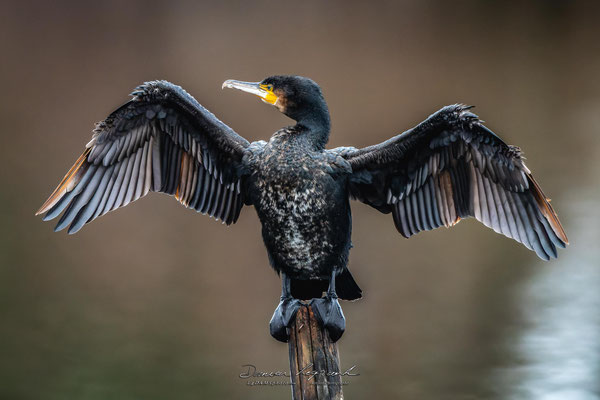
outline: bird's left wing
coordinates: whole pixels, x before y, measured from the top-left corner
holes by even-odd
[[[385,213],[392,212],[396,228],[404,237],[443,226],[450,227],[466,217],[473,217],[497,232],[520,242],[544,259],[557,256],[556,247],[564,247],[569,241],[550,203],[524,163],[521,151],[516,147],[507,145],[483,124],[466,106],[454,105],[445,107],[414,128],[379,144],[361,149],[341,148],[332,150],[349,162],[353,170],[349,183],[351,196]]]
[[[244,150],[249,146],[248,142],[220,121],[180,87],[165,81],[152,81],[137,87],[132,94],[133,98],[97,125],[92,138],[85,150],[55,190],[36,214],[46,213],[44,220],[53,219],[65,210],[55,230],[69,226],[69,234],[78,231],[85,224],[110,211],[124,206],[144,196],[150,191],[157,191],[172,195],[185,206],[210,215],[228,224],[235,222],[243,205],[243,195],[240,191],[240,166]]]

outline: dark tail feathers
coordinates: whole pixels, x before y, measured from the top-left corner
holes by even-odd
[[[362,291],[347,268],[344,268],[342,273],[336,277],[336,290],[338,297],[344,300],[356,300],[362,298]]]
[[[306,300],[314,298],[318,298],[322,297],[324,291],[326,291],[328,287],[328,281],[302,280],[298,280],[292,279],[291,284],[291,293],[294,298]],[[337,275],[336,280],[336,291],[340,299],[347,300],[354,300],[362,298],[362,291],[355,281],[350,272],[346,267],[341,274]]]

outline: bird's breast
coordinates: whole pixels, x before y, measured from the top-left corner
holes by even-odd
[[[320,163],[309,159],[300,160],[282,157],[281,155],[275,155],[270,159],[266,159],[254,176],[253,183],[255,187],[256,199],[255,205],[265,213],[265,217],[285,216],[289,218],[307,216],[309,209],[311,215],[319,215],[327,211],[333,200],[332,195],[335,190],[336,182],[324,169]]]
[[[265,243],[274,261],[284,265],[288,273],[320,276],[323,275],[322,266],[328,263],[332,255],[339,253],[344,244],[336,232],[343,232],[349,229],[349,216],[343,182],[331,176],[327,161],[315,155],[272,151],[267,153],[259,163],[253,175],[252,184],[253,202],[262,224]]]

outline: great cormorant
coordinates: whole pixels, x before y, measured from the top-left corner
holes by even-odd
[[[453,226],[463,218],[474,217],[497,232],[520,242],[546,260],[557,256],[557,247],[564,248],[568,240],[552,207],[524,163],[520,149],[506,144],[483,124],[468,106],[458,104],[444,107],[415,127],[380,144],[360,149],[349,147],[326,149],[330,130],[330,115],[320,88],[312,79],[296,76],[273,76],[256,83],[228,80],[222,85],[254,94],[297,122],[275,132],[269,141],[248,142],[203,107],[182,88],[165,81],[147,82],[135,89],[130,100],[97,125],[86,149],[39,211],[49,221],[64,211],[56,227],[57,231],[69,226],[68,233],[75,233],[85,224],[110,211],[126,205],[153,191],[174,195],[180,203],[229,224],[235,223],[244,205],[253,205],[262,223],[262,234],[271,265],[282,277],[282,297],[270,323],[271,334],[280,341],[288,340],[287,328],[300,304],[299,299],[311,299],[316,316],[336,341],[345,330],[345,321],[337,298],[351,300],[361,298],[361,291],[347,268],[351,239],[350,199],[356,199],[392,216],[397,230],[407,238],[421,231]]]

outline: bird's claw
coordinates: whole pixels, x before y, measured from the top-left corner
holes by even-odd
[[[273,315],[270,322],[270,333],[272,337],[281,342],[288,342],[289,338],[289,333],[288,329],[297,312],[301,305],[299,300],[289,297],[282,297],[280,302]]]
[[[314,299],[311,301],[311,305],[316,318],[327,331],[332,341],[335,342],[341,338],[345,330],[345,318],[341,307],[338,300],[337,296],[332,296],[328,294],[323,298]]]

